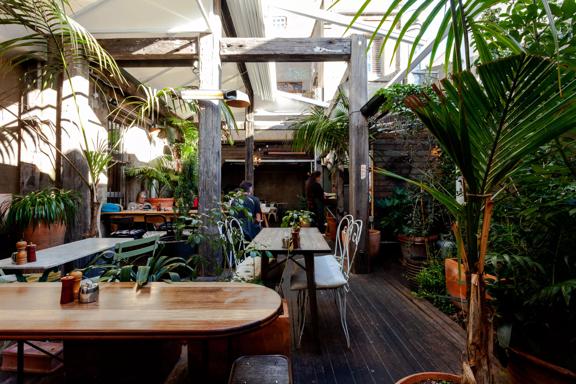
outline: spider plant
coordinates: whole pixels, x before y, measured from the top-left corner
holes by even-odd
[[[55,189],[47,189],[39,191],[33,192],[24,195],[14,195],[11,201],[5,201],[0,208],[0,217],[2,217],[6,226],[20,229],[21,230],[29,226],[35,227],[41,224],[47,225],[54,224],[68,224],[73,223],[76,215],[79,198],[78,194],[74,191]]]

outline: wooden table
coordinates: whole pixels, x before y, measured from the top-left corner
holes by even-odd
[[[102,218],[106,219],[121,217],[133,217],[134,222],[145,222],[145,216],[157,216],[174,217],[178,214],[173,210],[166,210],[158,211],[154,209],[149,210],[124,210],[116,212],[102,212],[101,214]],[[192,214],[196,214],[198,210],[193,210],[189,212]]]
[[[17,275],[21,278],[23,270],[30,270],[45,271],[40,281],[45,281],[47,276],[50,271],[58,267],[64,267],[68,264],[85,257],[97,254],[112,248],[118,243],[129,241],[133,239],[127,238],[89,238],[37,251],[37,261],[19,265],[13,264],[11,258],[0,260],[0,269],[11,270],[15,270]]]
[[[305,267],[307,279],[313,336],[317,341],[318,333],[318,312],[314,268],[314,253],[331,253],[332,251],[330,247],[318,229],[314,227],[300,229],[300,248],[295,250],[288,255],[290,259],[295,255],[303,255],[305,260]],[[274,254],[283,254],[288,253],[288,250],[282,247],[282,238],[290,236],[291,228],[263,228],[253,240],[248,247],[263,251],[268,251]],[[268,257],[261,257],[261,273],[263,278],[266,276]],[[301,266],[298,262],[297,265]]]
[[[28,340],[58,339],[63,340],[103,340],[204,339],[236,335],[254,330],[268,324],[276,319],[281,309],[281,298],[275,291],[259,285],[240,283],[149,283],[138,291],[133,283],[101,283],[99,302],[87,304],[72,303],[59,305],[61,283],[16,283],[0,285],[0,340],[19,340],[19,352],[23,363],[23,341]],[[19,365],[19,371],[21,376],[24,368]],[[199,372],[197,366],[191,372]]]

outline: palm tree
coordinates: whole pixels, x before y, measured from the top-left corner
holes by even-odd
[[[92,75],[112,83],[120,84],[125,82],[122,72],[114,60],[99,44],[91,34],[67,15],[66,11],[70,9],[69,0],[3,0],[0,4],[0,25],[25,28],[25,35],[0,43],[0,55],[4,69],[39,61],[43,63],[37,71],[41,72],[32,77],[40,80],[28,86],[38,86],[42,89],[52,88],[59,91],[65,81],[70,84],[71,94],[79,116],[79,108],[72,83],[73,67],[79,64],[87,64]],[[48,127],[58,132],[60,123],[58,118],[56,122],[44,121],[34,117],[20,118],[15,116],[28,131],[38,134],[41,139],[56,150],[63,159],[69,163],[90,191],[91,209],[91,220],[88,236],[94,236],[97,231],[97,216],[99,205],[97,190],[101,173],[107,169],[112,159],[109,148],[100,141],[89,143],[86,128],[80,120],[78,126],[82,135],[81,152],[88,166],[88,178],[84,175],[66,155],[62,154],[56,146],[42,134],[42,127]],[[62,102],[62,92],[58,92],[56,104],[57,116],[61,114]],[[0,140],[11,137],[1,134]],[[1,128],[4,133],[7,128]],[[7,145],[4,139],[3,146]]]
[[[348,127],[349,123],[348,106],[348,99],[341,91],[337,95],[337,101],[333,116],[327,116],[324,108],[316,106],[312,107],[308,114],[302,115],[293,122],[291,128],[295,129],[293,140],[293,146],[297,151],[317,152],[324,156],[328,154],[332,154],[331,166],[333,181],[337,188],[337,197],[339,214],[343,211],[344,197],[344,190],[343,167],[348,163]]]
[[[477,20],[483,12],[505,2],[496,0],[422,0],[393,1],[382,19],[380,26],[393,14],[391,31],[399,26],[401,37],[409,30],[420,15],[429,12],[422,25],[411,51],[410,60],[424,34],[432,28],[432,19],[445,11],[433,43],[431,62],[435,57],[439,46],[445,41],[445,65],[452,63],[452,77],[441,81],[442,89],[435,87],[438,100],[422,95],[408,97],[405,102],[436,138],[444,153],[449,156],[464,178],[464,204],[458,204],[452,196],[422,182],[405,179],[386,170],[378,170],[381,174],[399,178],[422,187],[448,208],[455,218],[453,228],[458,244],[458,249],[471,288],[469,294],[469,314],[467,326],[467,360],[464,364],[464,383],[492,383],[490,358],[492,341],[491,324],[485,297],[484,267],[494,198],[504,187],[530,154],[546,143],[573,129],[573,122],[576,117],[576,73],[554,60],[524,54],[525,49],[508,36],[506,32],[494,24]],[[497,60],[492,55],[483,36],[487,32],[509,45],[512,56]],[[475,47],[481,64],[475,68],[478,77],[472,71],[472,47]],[[540,0],[551,21],[550,30],[554,36],[555,31],[548,1]],[[366,0],[357,14],[356,19],[371,1]],[[397,52],[400,38],[394,47]]]

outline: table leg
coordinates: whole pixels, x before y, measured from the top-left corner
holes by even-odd
[[[310,311],[311,317],[313,338],[316,345],[318,345],[318,311],[316,290],[315,277],[314,258],[314,254],[310,252],[305,252],[304,254],[306,270],[307,282],[307,286],[308,290]]]
[[[20,384],[24,384],[24,341],[22,340],[18,340],[17,343],[17,383]]]

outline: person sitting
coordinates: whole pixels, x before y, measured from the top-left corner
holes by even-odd
[[[135,202],[129,202],[128,205],[127,209],[130,210],[148,210],[152,208],[152,206],[149,202],[145,201],[147,200],[147,192],[143,190],[139,192],[138,192]]]
[[[249,217],[243,217],[239,218],[242,223],[245,239],[251,241],[260,231],[262,218],[261,205],[260,200],[254,194],[253,184],[247,181],[243,181],[239,186],[244,194],[243,206],[251,216]]]

